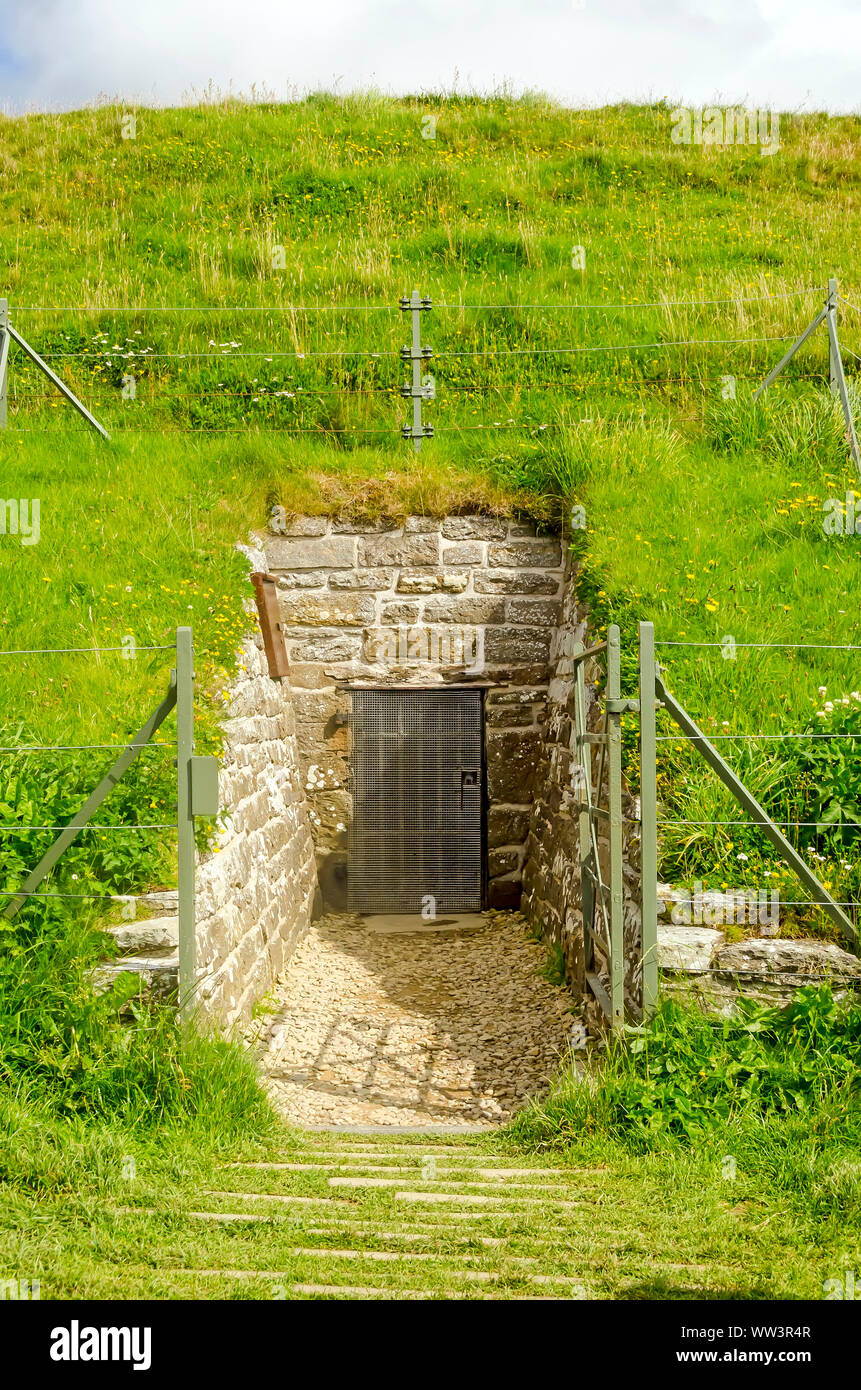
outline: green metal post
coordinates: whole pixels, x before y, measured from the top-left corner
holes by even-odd
[[[7,332],[6,336],[16,343],[57,388],[61,393],[94,429],[98,431],[106,440],[110,440],[110,435],[82,403],[33,348],[9,322],[7,317]]]
[[[621,698],[620,635],[619,627],[614,624],[608,628],[606,705],[608,713],[607,728],[610,864],[610,984],[611,1028],[615,1033],[624,1025],[624,927],[623,876],[622,777],[621,712],[613,707]]]
[[[861,476],[861,454],[853,417],[851,404],[845,379],[837,331],[837,311],[838,291],[836,279],[829,279],[829,285],[827,325],[829,340],[829,381],[831,392],[839,397],[846,425],[846,433],[852,458]]]
[[[7,429],[8,371],[8,363],[10,340],[8,329],[8,301],[4,298],[0,298],[0,429]]]
[[[657,838],[655,649],[654,626],[649,622],[640,622],[639,628],[640,794],[641,836],[642,1002],[644,1020],[654,1012],[658,997],[657,920]]]
[[[581,875],[581,907],[583,924],[584,972],[593,971],[594,946],[592,932],[594,917],[594,888],[591,875],[593,861],[592,848],[591,804],[592,800],[591,747],[581,740],[586,733],[586,713],[585,662],[579,661],[575,677],[574,736],[576,751],[575,768],[579,770],[578,800],[580,804],[579,821],[579,844]]]
[[[7,918],[12,918],[60,859],[67,848],[87,824],[101,804],[117,784],[176,704],[175,672],[171,674],[171,687],[158,707],[126,747],[85,803],[72,818],[54,843],[21,886],[20,894],[9,902],[2,914]]]
[[[682,707],[667,690],[661,676],[657,676],[655,683],[657,696],[669,714],[728,788],[753,822],[761,827],[764,833],[825,911],[855,944],[859,942],[859,936],[855,925],[812,872],[803,858],[784,836],[781,831],[720,755],[714,746]]]
[[[836,339],[836,324],[838,293],[838,283],[836,278],[829,278],[828,284],[827,311],[827,321],[829,332],[829,384],[832,394],[838,394],[839,388],[839,374],[838,367],[840,363],[839,350]],[[831,331],[833,325],[835,332]]]
[[[194,750],[194,718],[193,714],[194,662],[192,631],[190,627],[179,627],[176,634],[177,732],[178,910],[179,944],[179,998],[180,1016],[186,1019],[190,1010],[196,983],[195,976],[195,842],[191,792],[191,762]]]
[[[828,318],[828,301],[816,316],[771,371],[753,394],[752,400],[756,400],[771,384],[819,325]]]

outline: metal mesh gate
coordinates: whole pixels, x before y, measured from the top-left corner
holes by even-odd
[[[353,695],[353,815],[349,846],[349,904],[352,911],[418,913],[432,896],[437,911],[479,911],[482,904],[482,695],[478,690],[354,690]]]

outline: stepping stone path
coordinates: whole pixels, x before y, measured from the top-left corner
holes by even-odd
[[[637,1289],[655,1290],[657,1279],[691,1297],[740,1286],[747,1246],[738,1245],[735,1269],[716,1261],[679,1263],[679,1246],[690,1243],[691,1214],[667,1208],[661,1186],[638,1174],[636,1204],[613,1166],[580,1167],[565,1163],[564,1155],[519,1154],[494,1135],[387,1135],[362,1132],[297,1133],[289,1149],[266,1159],[224,1161],[212,1173],[216,1185],[196,1192],[186,1201],[118,1208],[126,1225],[131,1212],[144,1225],[139,1238],[142,1249],[163,1241],[163,1255],[126,1272],[138,1281],[135,1297],[298,1299],[576,1299],[636,1296]],[[654,1214],[654,1229],[644,1217],[643,1197]]]
[[[141,1297],[375,1300],[447,1299],[520,1300],[635,1296],[661,1279],[692,1293],[733,1284],[738,1272],[679,1263],[674,1217],[661,1212],[661,1190],[644,1195],[640,1176],[633,1207],[618,1174],[600,1162],[588,1170],[565,1162],[565,1154],[527,1155],[494,1129],[547,1084],[583,1034],[567,992],[541,977],[544,949],[530,938],[520,914],[498,913],[439,931],[376,930],[360,917],[332,916],[319,920],[292,959],[275,995],[273,1012],[249,1032],[274,1100],[294,1128],[279,1150],[219,1163],[188,1199],[117,1209],[143,1224],[139,1244],[162,1253],[126,1270]],[[644,1228],[644,1210],[654,1213],[660,1237]]]
[[[472,918],[469,928],[431,930],[418,920],[416,932],[372,930],[361,917],[331,914],[314,924],[273,992],[274,1011],[246,1035],[258,1052],[273,1101],[287,1120],[299,1125],[371,1124],[412,1127],[444,1123],[492,1126],[508,1119],[531,1095],[543,1092],[583,1032],[569,993],[540,976],[546,948],[528,936],[525,920],[517,913],[488,913]]]

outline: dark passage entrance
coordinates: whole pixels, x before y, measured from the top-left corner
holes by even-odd
[[[353,819],[350,833],[348,883],[350,910],[361,913],[379,912],[418,913],[432,901],[436,912],[477,911],[482,907],[483,829],[483,703],[481,690],[355,689],[353,693]]]

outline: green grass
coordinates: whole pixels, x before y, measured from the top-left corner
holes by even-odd
[[[0,1211],[0,1263],[18,1277],[41,1278],[41,1298],[292,1298],[313,1296],[295,1285],[384,1289],[387,1297],[515,1297],[538,1293],[621,1299],[821,1299],[823,1282],[858,1264],[858,1229],[824,1200],[835,1193],[836,1167],[817,1211],[805,1211],[742,1156],[731,1178],[720,1145],[633,1156],[612,1139],[583,1136],[564,1148],[524,1157],[523,1149],[504,1135],[464,1140],[402,1139],[390,1157],[391,1141],[285,1133],[277,1140],[224,1141],[222,1130],[169,1131],[155,1144],[118,1129],[36,1126],[27,1115],[21,1143],[0,1142],[3,1168],[14,1185]],[[501,1208],[448,1221],[437,1206],[403,1203],[396,1191],[447,1190],[447,1169],[459,1166],[458,1181],[469,1181],[471,1168],[495,1165],[526,1170],[523,1177],[500,1184]],[[391,1164],[401,1180],[391,1187],[332,1189],[321,1163],[361,1170]],[[310,1171],[244,1169],[224,1166],[238,1160],[311,1164]],[[438,1158],[437,1179],[428,1181],[425,1163],[442,1142],[453,1151]],[[195,1212],[231,1213],[229,1221],[203,1221]],[[358,1144],[370,1149],[363,1159],[346,1157]],[[375,1260],[369,1251],[398,1255],[396,1260]],[[535,1285],[529,1273],[558,1283]],[[226,1271],[246,1271],[241,1280]]]
[[[573,534],[595,633],[618,621],[627,639],[623,675],[632,691],[635,622],[652,618],[660,641],[858,643],[855,537],[825,537],[821,505],[856,483],[827,386],[825,335],[817,332],[766,399],[754,406],[750,393],[819,305],[828,275],[861,304],[858,240],[845,234],[859,208],[861,119],[782,116],[780,152],[672,145],[669,104],[570,112],[544,99],[317,97],[288,107],[227,101],[137,114],[137,139],[123,140],[119,108],[0,119],[0,163],[7,194],[0,249],[13,321],[112,430],[111,444],[96,439],[13,349],[9,431],[0,437],[0,494],[41,500],[41,543],[0,535],[0,649],[170,644],[178,623],[193,625],[198,657],[200,751],[215,750],[249,590],[235,547],[278,501],[290,510],[368,516],[523,511],[551,524],[583,505],[587,530]],[[51,1293],[238,1292],[153,1269],[253,1256],[262,1268],[283,1266],[288,1245],[276,1229],[200,1233],[188,1215],[220,1155],[285,1144],[236,1050],[180,1034],[145,1012],[133,1030],[117,1027],[118,996],[93,1004],[86,985],[102,913],[28,907],[2,936],[0,1015],[5,1102],[3,1252],[7,1267],[51,1270]],[[516,1142],[564,1144],[570,1163],[604,1164],[603,1221],[575,1224],[571,1248],[593,1252],[602,1295],[686,1296],[672,1260],[705,1263],[719,1296],[818,1296],[821,1280],[858,1263],[857,1209],[838,1222],[821,1195],[839,1193],[858,1140],[825,1102],[813,1113],[712,1134],[702,1152],[662,1133],[651,1152],[632,1153],[624,1134],[574,1132],[556,1108]],[[171,654],[4,657],[0,744],[124,742],[162,695]],[[824,703],[861,688],[855,653],[739,649],[733,662],[714,649],[660,648],[671,689],[710,732],[805,731]],[[720,746],[780,820],[861,819],[853,771],[805,759],[796,741]],[[108,767],[110,752],[0,755],[0,824],[62,824]],[[51,883],[59,891],[131,892],[171,881],[171,833],[126,831],[89,837],[66,856]],[[748,829],[663,827],[662,873],[715,886],[778,878],[784,896],[802,896]],[[401,439],[404,318],[393,305],[415,285],[435,300],[422,334],[433,346],[437,397],[426,413],[438,430],[417,458]],[[732,804],[695,757],[670,739],[660,745],[662,816],[686,820],[738,819]],[[118,824],[171,819],[171,754],[153,750],[105,804],[104,819]],[[800,837],[836,892],[854,897],[861,886],[856,834],[840,829]],[[15,889],[48,835],[2,831],[0,891]],[[861,352],[861,316],[841,308],[840,332],[848,350]],[[169,1215],[137,1218],[107,1207],[160,1201],[169,1194]],[[461,308],[457,306],[612,305],[584,312]],[[120,1159],[132,1152],[144,1177],[130,1198]],[[722,1174],[722,1148],[739,1159],[732,1193]],[[375,1220],[389,1199],[366,1194],[360,1208]],[[839,731],[853,715],[838,703],[826,726]],[[525,1224],[540,1236],[554,1223],[546,1211]],[[420,138],[425,115],[438,116],[436,140]],[[817,917],[801,914],[797,930],[826,931]],[[572,247],[586,247],[586,271],[572,270]],[[290,304],[334,306],[321,313],[284,312]],[[428,1289],[450,1288],[448,1272],[425,1278]],[[737,400],[723,401],[725,376],[737,378]],[[132,374],[136,399],[123,399],[123,377]]]

